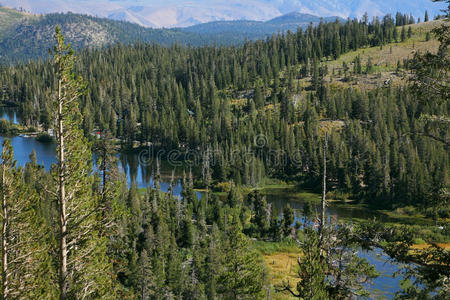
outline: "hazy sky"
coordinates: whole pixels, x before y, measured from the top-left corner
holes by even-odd
[[[429,0],[239,0],[110,0],[0,0],[1,4],[13,7],[22,7],[29,11],[36,13],[65,12],[69,11],[88,14],[133,22],[146,26],[157,27],[187,26],[199,23],[220,20],[267,20],[294,11],[321,16],[360,17],[367,11],[370,16],[398,12],[411,13],[416,17],[423,17],[426,8],[432,16],[439,14],[439,10],[446,7],[445,3],[434,3]]]

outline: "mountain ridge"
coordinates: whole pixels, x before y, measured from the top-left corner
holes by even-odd
[[[311,23],[318,24],[322,18],[303,14],[291,15],[286,17],[289,22],[283,22],[283,17],[277,18],[273,23],[257,21],[219,21],[191,26],[186,28],[158,29],[146,28],[127,21],[119,21],[102,18],[70,13],[62,14],[32,15],[0,6],[0,16],[8,16],[3,18],[4,22],[0,24],[0,62],[11,62],[46,57],[47,49],[51,47],[53,41],[54,27],[58,24],[70,43],[78,50],[88,47],[101,47],[117,43],[128,44],[137,42],[152,43],[163,45],[181,44],[194,46],[217,45],[238,45],[243,43],[247,40],[263,39],[275,33],[289,31],[296,31],[299,27],[304,28]],[[324,21],[334,21],[335,18],[325,18]]]
[[[398,11],[422,18],[426,9],[432,17],[440,13],[440,9],[446,8],[445,3],[434,3],[428,0],[418,0],[414,1],[404,0],[389,1],[385,0],[354,0],[348,1],[334,0],[249,0],[244,2],[236,0],[217,0],[213,2],[204,0],[177,1],[173,0],[99,0],[95,1],[75,0],[1,0],[0,4],[12,7],[22,7],[27,10],[36,13],[72,12],[133,22],[143,26],[157,28],[166,28],[185,27],[213,21],[250,20],[266,21],[293,11],[326,17],[337,15],[343,18],[352,17],[360,17],[367,11],[370,17],[396,13]]]
[[[237,38],[243,41],[247,39],[252,40],[260,39],[271,35],[275,33],[288,31],[295,32],[300,28],[304,29],[311,24],[316,25],[322,21],[325,22],[335,22],[337,18],[340,22],[345,22],[345,20],[336,16],[323,18],[307,14],[294,12],[266,21],[239,20],[237,21],[219,21],[206,23],[195,25],[185,28],[181,28],[179,29],[185,32],[189,32],[201,34],[216,35],[228,36],[228,38]]]

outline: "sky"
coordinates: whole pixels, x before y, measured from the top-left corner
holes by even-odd
[[[287,0],[156,0],[40,0],[0,0],[0,4],[11,7],[21,7],[31,12],[36,13],[66,12],[70,11],[121,20],[125,20],[149,27],[184,27],[206,22],[222,20],[268,20],[290,12],[296,12],[307,13],[320,16],[360,17],[366,12],[371,16],[377,15],[381,16],[390,13],[394,14],[398,11],[411,14],[422,19],[426,8],[432,16],[438,14],[441,9],[446,7],[445,3],[436,4],[428,0]]]

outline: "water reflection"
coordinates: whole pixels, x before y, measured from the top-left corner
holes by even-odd
[[[29,157],[33,150],[35,150],[37,158],[37,163],[44,166],[46,170],[49,170],[52,164],[56,162],[56,146],[53,144],[48,144],[37,142],[34,138],[17,136],[11,138],[11,143],[13,147],[14,153],[14,158],[17,162],[17,166],[23,166],[30,161]],[[3,149],[2,145],[5,138],[0,135],[0,150]]]
[[[35,150],[38,164],[44,166],[47,171],[50,170],[52,164],[56,163],[56,146],[53,144],[48,144],[37,142],[34,138],[28,137],[19,136],[11,138],[11,142],[14,150],[14,156],[18,166],[23,166],[30,161],[29,157],[33,150]],[[154,187],[153,175],[156,173],[156,165],[143,165],[139,163],[137,155],[133,154],[126,154],[122,153],[118,155],[118,166],[126,175],[129,184],[135,183],[140,188]],[[163,192],[169,191],[173,168],[171,166],[163,162],[160,167],[161,179],[160,187]],[[173,192],[175,196],[181,196],[182,190],[182,180],[183,169],[174,169],[174,185]],[[0,152],[2,149],[2,144],[5,138],[0,136]],[[97,168],[94,164],[94,170]],[[199,198],[202,195],[198,193]]]
[[[373,251],[367,252],[361,251],[359,256],[367,258],[373,264],[382,275],[378,278],[374,280],[374,285],[371,289],[373,298],[378,298],[389,299],[393,297],[393,293],[399,289],[400,278],[393,278],[392,274],[398,270],[398,266],[389,262],[389,258],[378,248]],[[49,170],[52,164],[56,162],[56,148],[54,144],[45,144],[38,142],[33,138],[19,136],[11,138],[12,145],[14,150],[14,156],[19,166],[24,166],[29,160],[29,156],[34,148],[37,156],[37,162]],[[137,155],[122,153],[118,155],[119,167],[127,176],[129,184],[133,183],[137,184],[139,188],[154,187],[153,175],[156,171],[156,164],[144,165],[140,164]],[[295,214],[295,220],[301,222],[303,218],[302,213],[303,206],[307,199],[303,199],[297,195],[285,191],[281,193],[269,193],[266,195],[267,199],[277,211],[281,212],[284,207],[289,203],[294,210]],[[335,206],[328,206],[327,211],[330,217],[349,218],[363,218],[367,219],[375,217],[383,222],[383,216],[374,212],[360,208],[350,208]],[[161,180],[160,186],[162,191],[166,192],[169,190],[173,167],[162,161],[160,168]],[[175,184],[173,192],[175,196],[181,196],[182,190],[181,178],[183,173],[183,168],[177,168],[174,173]],[[17,123],[18,118],[15,112],[10,110],[0,109],[0,115],[4,118]],[[320,212],[320,208],[317,204],[314,208],[317,212]],[[0,144],[3,143],[4,137],[0,137]],[[198,197],[201,197],[201,193],[197,193]]]
[[[393,274],[399,270],[399,266],[390,262],[390,258],[379,248],[375,248],[374,250],[370,251],[365,251],[363,250],[358,253],[359,256],[368,260],[370,264],[374,265],[376,269],[381,275],[373,280],[373,285],[367,286],[371,292],[371,297],[375,299],[390,299],[394,298],[395,292],[399,290],[402,278],[398,276],[394,277]]]
[[[9,121],[13,123],[14,124],[18,124],[20,123],[20,119],[18,117],[17,110],[16,108],[6,107],[0,107],[0,119],[4,119]]]
[[[276,191],[266,193],[266,200],[272,204],[275,210],[280,211],[288,204],[293,208],[296,214],[300,214],[299,219],[304,206],[304,205],[308,200],[306,196],[304,197],[295,190],[288,191],[284,189],[282,192]],[[327,208],[327,214],[331,217],[337,217],[351,220],[354,219],[376,219],[383,222],[389,219],[386,215],[375,211],[360,207],[339,206],[331,204]],[[313,211],[320,213],[321,207],[319,202],[312,202]]]
[[[373,265],[381,275],[373,280],[373,285],[366,286],[371,292],[371,299],[393,299],[395,292],[399,290],[402,278],[393,276],[399,269],[398,265],[391,262],[389,257],[380,248],[376,248],[371,251],[359,250],[358,256],[365,258]],[[293,208],[295,217],[293,225],[297,222],[303,224],[304,220],[303,210],[304,204],[308,201],[307,197],[303,197],[295,191],[288,191],[284,190],[283,192],[277,191],[269,191],[266,195],[267,200],[280,215],[284,207],[288,204]],[[345,218],[351,220],[356,218],[361,219],[371,219],[376,218],[381,221],[389,218],[381,214],[362,208],[341,207],[334,205],[327,206],[327,214],[330,220],[332,218],[338,219]],[[319,216],[321,209],[320,204],[316,203],[312,203],[313,209]]]
[[[133,183],[137,184],[139,188],[154,187],[154,182],[153,178],[156,171],[156,163],[148,165],[144,165],[140,163],[136,154],[124,153],[118,154],[119,162],[119,169],[125,173],[128,180],[129,184]],[[160,172],[161,180],[160,184],[162,192],[168,192],[170,185],[173,170],[174,181],[173,194],[176,196],[180,196],[182,192],[182,170],[174,170],[165,163],[161,163],[160,168]]]

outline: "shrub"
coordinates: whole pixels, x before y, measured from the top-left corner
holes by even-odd
[[[421,238],[416,238],[413,240],[414,244],[420,245],[422,244],[426,244],[426,242]]]
[[[411,206],[405,206],[407,207],[397,208],[395,211],[395,213],[402,215],[413,216],[417,214],[417,209],[415,207]]]
[[[440,218],[450,218],[450,209],[448,208],[443,208],[441,209],[440,209],[438,213]]]
[[[40,132],[36,138],[37,141],[43,143],[52,143],[54,142],[54,138],[47,133],[45,132]]]
[[[227,194],[230,190],[230,183],[228,182],[219,182],[213,187],[213,191],[216,192],[227,192]]]
[[[35,127],[31,126],[30,126],[26,128],[25,132],[30,133],[36,132],[37,130]]]
[[[11,129],[11,124],[8,120],[2,119],[0,119],[0,133],[2,134],[6,134],[10,133]]]

